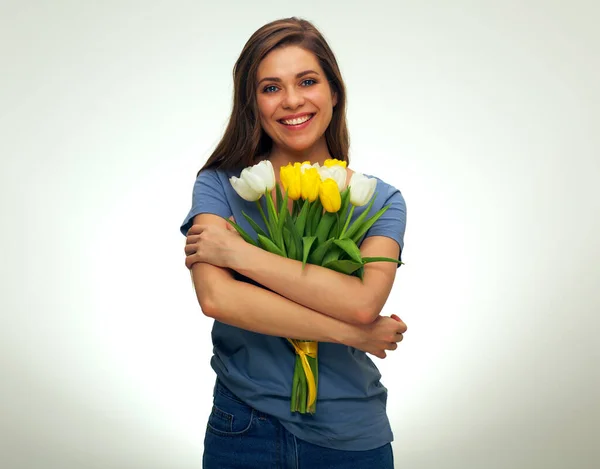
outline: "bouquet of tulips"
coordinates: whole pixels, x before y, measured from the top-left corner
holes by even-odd
[[[229,221],[245,241],[275,254],[300,261],[304,267],[307,262],[363,279],[364,265],[370,262],[383,261],[402,263],[398,260],[384,257],[362,257],[358,245],[362,237],[388,208],[384,207],[372,216],[367,217],[375,199],[376,180],[355,172],[346,188],[346,162],[330,159],[324,162],[324,166],[309,162],[289,164],[280,168],[281,187],[276,183],[274,170],[270,161],[266,160],[242,170],[240,177],[233,177],[229,179],[235,191],[244,199],[256,203],[263,222],[264,228],[244,212],[242,214],[258,235],[256,241],[234,221]],[[318,381],[317,341],[289,340],[296,352],[291,401],[291,412],[315,413]],[[362,214],[352,221],[355,208],[369,204]],[[288,208],[288,201],[293,199],[292,210]],[[270,193],[275,189],[275,201]],[[265,203],[261,203],[264,195]]]

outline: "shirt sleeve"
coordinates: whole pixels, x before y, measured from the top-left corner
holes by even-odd
[[[385,213],[378,219],[365,235],[365,238],[371,236],[385,236],[395,240],[398,244],[400,248],[400,253],[402,253],[404,246],[404,237],[406,225],[406,206],[404,198],[399,190],[394,189],[383,205],[389,206]]]
[[[192,206],[189,212],[180,228],[181,233],[186,236],[193,223],[193,219],[196,215],[204,213],[213,214],[225,218],[229,218],[232,214],[222,182],[216,170],[208,169],[200,172],[194,184],[192,198]]]

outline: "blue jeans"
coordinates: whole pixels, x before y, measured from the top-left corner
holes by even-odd
[[[391,444],[387,444],[379,448],[365,451],[345,451],[321,447],[299,439],[285,429],[277,419],[262,413],[245,404],[221,383],[216,381],[213,408],[209,418],[204,444],[203,469],[393,469],[393,457]]]

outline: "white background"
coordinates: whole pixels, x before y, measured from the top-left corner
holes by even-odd
[[[232,67],[247,38],[264,23],[293,14],[314,21],[335,51],[347,84],[352,167],[379,176],[401,189],[409,206],[404,262],[385,312],[399,314],[409,326],[405,341],[387,360],[376,360],[388,390],[398,469],[600,468],[600,359],[598,340],[600,301],[600,201],[596,184],[600,174],[599,7],[596,1],[447,1],[291,2],[19,1],[3,1],[0,10],[0,205],[1,209],[0,346],[0,467],[8,469],[199,469],[214,377],[209,365],[211,321],[200,312],[184,262],[184,238],[177,230],[189,208],[195,175],[221,136],[231,108]]]

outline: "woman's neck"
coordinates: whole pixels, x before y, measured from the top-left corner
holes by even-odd
[[[268,158],[276,169],[289,163],[293,164],[297,162],[301,163],[305,161],[309,161],[312,163],[318,163],[323,166],[324,161],[331,158],[331,156],[329,152],[325,140],[322,145],[317,145],[305,151],[299,152],[294,152],[274,146],[268,156]]]

